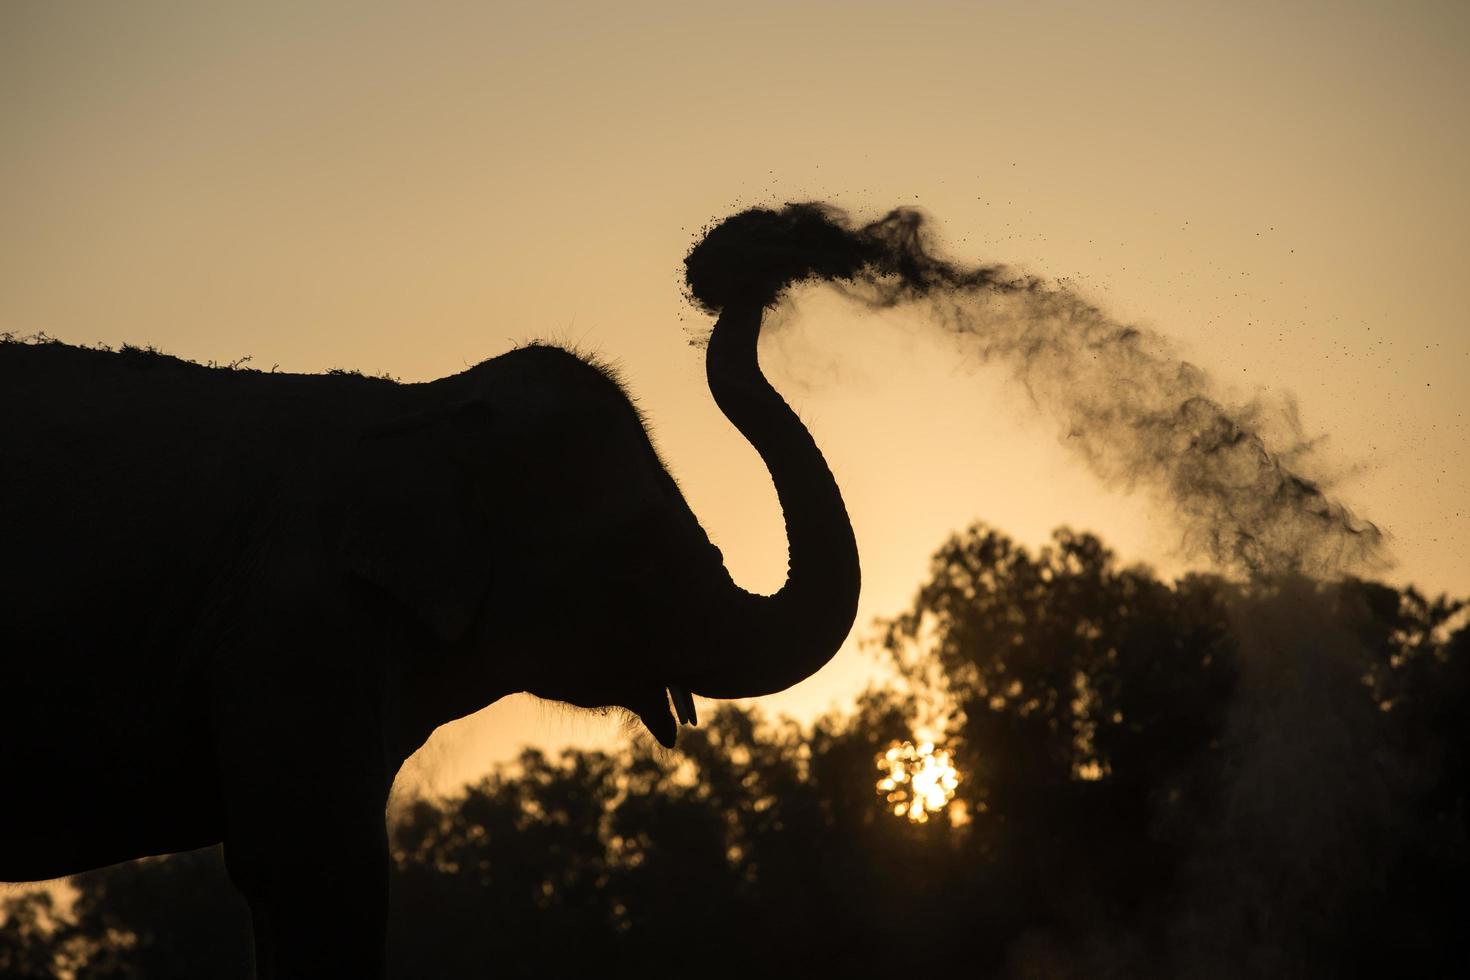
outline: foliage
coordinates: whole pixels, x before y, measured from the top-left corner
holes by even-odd
[[[1122,568],[1095,537],[1062,530],[1036,554],[981,526],[946,541],[909,612],[883,625],[876,642],[899,667],[906,684],[867,693],[854,707],[804,728],[728,704],[682,736],[677,754],[636,744],[619,753],[530,751],[453,799],[414,801],[393,824],[392,974],[400,977],[567,976],[617,972],[866,976],[943,968],[996,977],[1450,976],[1470,970],[1459,927],[1470,913],[1467,789],[1470,785],[1470,633],[1459,604],[1376,583],[1288,578],[1241,583],[1200,575],[1165,584],[1144,568]],[[7,898],[0,930],[0,975],[22,977],[74,970],[78,977],[228,977],[248,975],[247,918],[213,850],[109,868],[78,880],[82,898],[63,915],[45,894]],[[923,725],[934,729],[960,774],[949,808],[923,824],[896,817],[877,789],[875,759]]]
[[[35,890],[3,899],[4,920],[0,922],[0,976],[12,980],[42,980],[52,976],[65,955],[65,943],[59,941],[58,928],[60,921],[52,894]]]

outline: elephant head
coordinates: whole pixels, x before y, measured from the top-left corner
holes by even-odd
[[[352,472],[346,555],[354,573],[392,598],[435,636],[440,651],[407,674],[425,730],[519,689],[583,707],[620,706],[636,714],[663,745],[673,745],[678,722],[696,722],[691,695],[735,699],[780,691],[813,674],[835,654],[854,621],[860,580],[856,542],[838,486],[810,434],[761,373],[756,355],[763,306],[728,304],[719,315],[707,349],[707,379],[718,406],[765,460],[778,494],[789,541],[788,581],[775,595],[756,595],[737,587],[655,452],[636,409],[607,371],[551,347],[526,347],[420,389],[420,409],[380,426],[361,440],[362,452]]]

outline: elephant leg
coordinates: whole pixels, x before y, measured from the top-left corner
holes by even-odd
[[[279,819],[249,820],[228,834],[224,849],[231,878],[244,894],[251,910],[257,976],[263,980],[336,977],[373,979],[384,976],[388,870],[388,848],[380,807],[376,826],[365,826],[363,820],[331,819],[335,808],[319,799],[275,801],[283,810]]]
[[[224,846],[228,872],[249,903],[254,927],[257,975],[264,980],[335,977],[380,978],[384,975],[389,856],[384,810],[393,775],[385,759],[380,686],[368,655],[344,666],[322,650],[337,646],[318,630],[296,629],[290,646],[218,668],[215,723],[218,770],[225,807]]]

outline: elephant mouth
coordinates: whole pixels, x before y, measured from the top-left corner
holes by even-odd
[[[675,746],[678,726],[685,724],[695,727],[698,723],[697,715],[692,696],[686,687],[676,684],[669,684],[666,691],[661,687],[656,689],[657,693],[642,704],[632,708],[649,732],[662,747],[671,748]]]

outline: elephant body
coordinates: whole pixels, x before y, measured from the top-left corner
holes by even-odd
[[[0,512],[5,513],[5,684],[0,687],[0,742],[8,746],[6,785],[28,805],[0,811],[0,840],[29,842],[23,854],[0,853],[0,876],[11,880],[57,876],[122,859],[201,846],[222,837],[219,763],[211,751],[213,711],[268,711],[267,705],[233,705],[218,673],[227,650],[290,678],[303,664],[265,662],[290,645],[285,636],[240,652],[222,629],[250,619],[245,603],[280,609],[259,593],[298,587],[326,607],[328,594],[374,624],[317,649],[292,651],[340,677],[358,673],[375,637],[413,625],[394,621],[371,588],[339,578],[368,543],[349,537],[356,511],[415,506],[442,512],[413,515],[415,532],[439,518],[465,522],[460,506],[502,526],[475,529],[493,551],[482,554],[487,617],[501,623],[533,616],[531,597],[578,585],[564,562],[575,519],[544,527],[527,521],[527,507],[559,504],[575,515],[578,497],[619,492],[606,482],[663,473],[653,466],[600,475],[576,439],[622,435],[652,460],[653,449],[617,385],[594,367],[556,348],[526,347],[439,382],[409,386],[355,375],[300,376],[209,368],[146,352],[113,353],[59,345],[6,344],[0,351],[0,459],[11,461],[0,481]],[[474,502],[396,487],[366,493],[349,482],[372,477],[376,444],[417,438],[419,430],[455,426],[453,411],[473,405],[475,435],[501,455],[476,461],[502,478],[490,485],[497,499]],[[463,715],[515,689],[510,649],[495,658],[498,675],[455,676],[456,684],[467,684]],[[420,720],[400,702],[384,764],[394,770],[446,716]],[[411,663],[383,663],[384,672],[450,656],[442,639],[422,630]],[[563,501],[526,500],[527,491],[545,495],[548,458],[569,464],[556,477]],[[560,559],[505,568],[492,558],[497,548]],[[535,488],[519,484],[515,473],[528,467],[532,432],[542,459]],[[464,560],[444,541],[432,541],[433,559]],[[591,417],[603,431],[579,433],[570,419]],[[381,693],[402,702],[403,677]],[[563,447],[547,454],[544,441],[554,432]],[[404,463],[442,469],[444,462],[411,459]],[[583,538],[578,548],[614,545]],[[580,574],[598,573],[582,555]],[[317,547],[291,555],[307,539]]]
[[[515,691],[638,716],[666,746],[676,737],[666,687],[681,721],[694,715],[688,692],[737,697],[787,687],[828,660],[850,627],[857,597],[856,551],[839,495],[809,436],[758,373],[759,308],[717,324],[707,363],[716,400],[768,461],[787,518],[792,572],[786,588],[769,598],[739,591],[655,451],[635,407],[607,372],[556,347],[526,346],[439,381],[411,385],[347,374],[290,375],[205,367],[149,352],[92,350],[57,344],[0,343],[0,780],[9,802],[0,809],[0,880],[39,880],[133,858],[223,842],[231,875],[251,905],[261,976],[379,975],[388,868],[383,809],[396,770],[436,727]]]

